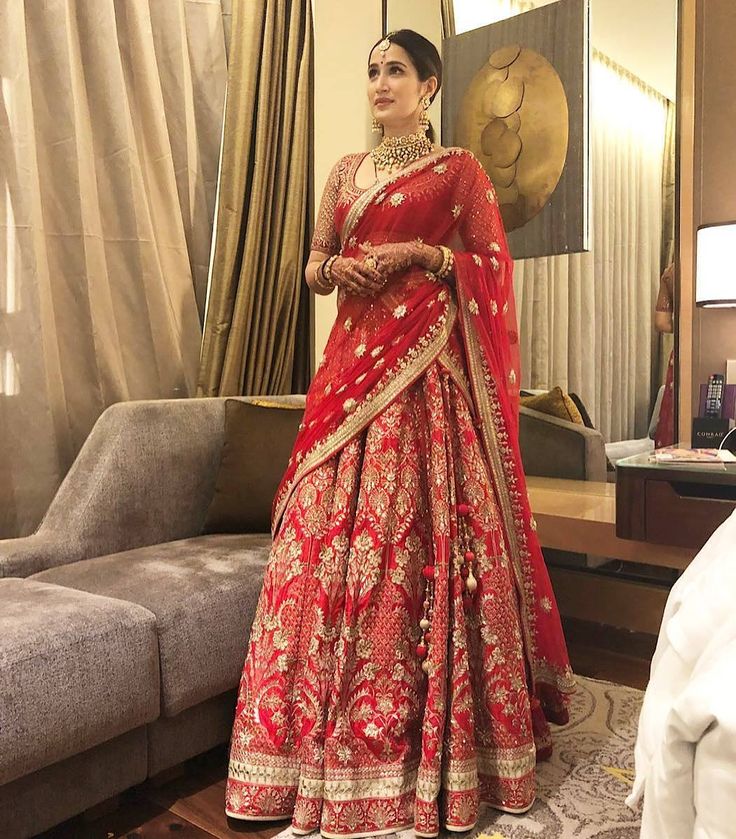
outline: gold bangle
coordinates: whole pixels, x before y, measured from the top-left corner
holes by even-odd
[[[454,253],[450,248],[444,245],[440,245],[438,246],[442,253],[443,257],[442,265],[436,273],[436,276],[441,280],[446,278],[451,272],[454,265]]]
[[[333,256],[326,259],[319,263],[315,272],[315,283],[320,290],[328,293],[335,289],[335,285],[331,279],[331,269],[329,277],[326,270],[327,264],[334,260],[337,256]]]
[[[339,255],[335,254],[327,259],[323,264],[322,262],[323,268],[322,273],[324,278],[331,288],[335,288],[335,283],[332,278],[332,267],[335,261],[338,259]]]

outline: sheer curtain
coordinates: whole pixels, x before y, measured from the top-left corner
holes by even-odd
[[[515,280],[521,344],[522,388],[548,388],[558,385],[581,396],[595,424],[608,441],[646,436],[649,421],[653,371],[657,365],[657,340],[653,325],[653,313],[660,272],[663,221],[662,182],[667,130],[668,101],[624,69],[594,51],[590,76],[592,247],[591,253],[516,261]],[[486,3],[455,0],[455,22],[458,33],[545,5],[551,0],[492,0]]]
[[[653,328],[653,313],[660,273],[662,230],[662,180],[668,104],[666,99],[597,53],[591,65],[590,100],[593,235],[591,253],[518,261],[514,272],[522,347],[522,386],[540,388],[558,385],[581,396],[595,424],[609,441],[646,436],[649,420],[652,368],[656,353],[656,334]]]
[[[226,81],[225,26],[229,19],[230,0],[46,0],[42,3],[4,0],[0,14],[0,537],[31,532],[99,414],[111,403],[127,399],[187,396],[195,394]]]

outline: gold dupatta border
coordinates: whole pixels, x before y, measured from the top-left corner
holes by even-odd
[[[353,204],[347,214],[340,235],[341,243],[345,242],[353,232],[363,214],[376,197],[383,191],[392,186],[403,178],[407,177],[445,157],[453,155],[466,154],[466,149],[452,147],[431,153],[400,170],[399,172],[383,181],[377,181],[364,192]]]
[[[572,693],[576,686],[571,671],[555,668],[537,657],[536,628],[532,605],[535,598],[532,570],[523,568],[531,559],[523,526],[524,511],[511,458],[511,449],[496,392],[496,385],[485,363],[467,302],[458,287],[459,305],[464,326],[465,342],[471,381],[481,421],[481,432],[498,497],[509,543],[508,547],[518,589],[522,597],[523,607],[520,614],[529,664],[534,682],[541,681],[554,685],[563,693]]]
[[[439,300],[447,303],[444,314],[437,319],[423,338],[402,357],[396,365],[385,372],[372,392],[368,393],[363,401],[334,431],[318,443],[305,455],[288,486],[284,488],[274,508],[272,532],[275,533],[294,488],[305,475],[326,461],[340,450],[359,433],[398,396],[418,378],[440,354],[449,340],[457,314],[457,307],[447,290],[443,289],[438,296]]]

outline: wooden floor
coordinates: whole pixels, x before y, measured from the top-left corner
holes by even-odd
[[[247,836],[257,839],[269,839],[289,825],[286,821],[272,824],[241,822],[226,819],[223,810],[227,753],[224,747],[190,761],[180,770],[183,774],[164,783],[146,784],[127,792],[109,813],[101,813],[92,819],[80,817],[43,834],[43,839],[178,839],[230,839]],[[580,675],[604,679],[642,689],[646,686],[654,639],[626,633],[612,636],[610,632],[598,633],[575,622],[567,622],[565,627],[573,669]]]

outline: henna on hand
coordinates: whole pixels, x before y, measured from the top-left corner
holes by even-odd
[[[435,271],[441,267],[443,260],[442,252],[437,247],[415,240],[410,242],[387,243],[376,245],[361,245],[361,249],[367,254],[367,258],[372,258],[378,271],[386,278],[392,274],[406,270],[414,264],[426,270]]]
[[[363,296],[372,296],[380,291],[384,283],[381,273],[363,261],[350,257],[340,257],[332,264],[332,279],[335,285],[351,293]]]

